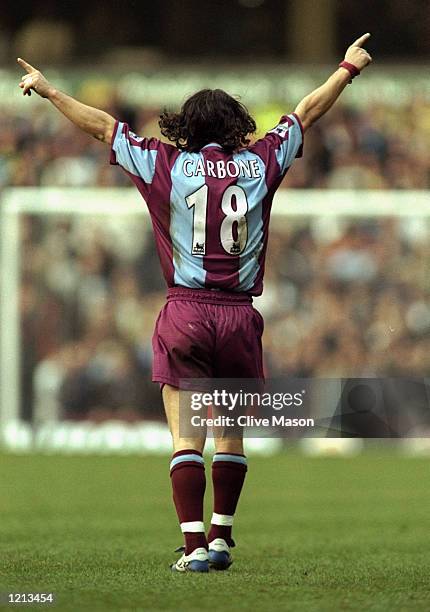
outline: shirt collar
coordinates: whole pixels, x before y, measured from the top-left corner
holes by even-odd
[[[210,142],[212,143],[209,143],[203,147],[201,148],[204,149],[205,149],[209,147],[215,147],[222,148],[222,146],[218,143],[214,142]]]

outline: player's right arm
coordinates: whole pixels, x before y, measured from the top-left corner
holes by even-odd
[[[115,119],[107,113],[79,102],[72,97],[58,90],[45,78],[41,72],[19,57],[17,60],[19,64],[27,73],[23,76],[19,85],[23,90],[23,95],[31,95],[31,90],[35,91],[40,96],[47,99],[63,114],[78,127],[82,130],[103,142],[110,144],[115,126]]]
[[[351,74],[347,68],[340,67],[336,72],[332,74],[326,82],[303,99],[296,108],[295,113],[300,119],[305,131],[316,121],[329,110],[334,103],[351,80]],[[356,40],[347,50],[345,57],[345,62],[352,65],[359,72],[369,64],[372,60],[370,54],[361,46],[369,39],[370,35],[368,32]]]

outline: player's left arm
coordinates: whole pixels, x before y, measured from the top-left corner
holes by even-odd
[[[372,59],[370,55],[362,46],[369,38],[370,34],[366,33],[355,41],[347,50],[343,64],[344,66],[335,71],[324,84],[305,97],[299,104],[295,110],[296,115],[300,118],[305,131],[323,115],[328,111],[354,76],[371,63]]]
[[[101,141],[110,145],[115,125],[115,119],[110,115],[103,111],[84,104],[55,88],[44,76],[41,72],[19,57],[17,60],[19,64],[26,72],[22,77],[19,85],[23,90],[23,95],[31,95],[31,91],[34,91],[43,98],[47,98],[56,108],[79,128],[89,134]]]

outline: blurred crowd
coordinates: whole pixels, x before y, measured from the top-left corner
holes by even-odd
[[[131,253],[128,243],[115,240],[117,219],[62,219],[28,216],[23,219],[24,261],[21,304],[22,312],[26,414],[30,415],[33,404],[38,419],[56,418],[59,412],[71,418],[88,417],[97,420],[115,417],[134,420],[144,415],[153,418],[161,414],[159,388],[150,382],[151,360],[151,337],[156,317],[164,301],[165,292],[158,268],[151,235],[145,219],[123,222],[121,231],[134,238],[135,253]],[[266,376],[324,377],[425,376],[430,369],[429,223],[418,232],[404,221],[392,219],[354,222],[337,221],[336,236],[327,241],[326,232],[311,222],[292,222],[285,218],[271,235],[264,294],[254,302],[264,316],[266,324],[264,338]]]
[[[410,189],[428,189],[430,185],[430,157],[428,147],[430,139],[430,101],[419,97],[406,105],[372,104],[371,108],[357,108],[338,105],[306,134],[304,156],[287,175],[283,186],[298,188]],[[121,186],[130,184],[124,174],[109,166],[107,148],[78,130],[46,103],[30,105],[24,109],[5,108],[2,112],[2,129],[0,133],[0,188],[7,185],[18,186]],[[160,137],[158,122],[158,110],[132,108],[113,99],[108,110],[118,118],[129,123],[132,130],[141,135]],[[271,128],[265,109],[255,109],[257,124]],[[282,113],[292,111],[294,107],[289,106],[270,113],[274,125]],[[262,128],[255,138],[264,134]]]
[[[103,420],[114,417],[132,420],[161,416],[160,390],[150,382],[152,330],[165,293],[151,235],[146,219],[90,218],[30,215],[22,217],[22,310],[24,416],[44,420],[59,417]],[[264,339],[266,375],[334,377],[389,376],[425,376],[430,371],[430,225],[428,220],[411,221],[394,217],[353,221],[340,218],[332,221],[329,232],[315,220],[286,218],[272,229],[266,272],[265,293],[254,302],[266,321]],[[360,110],[343,106],[335,109],[306,135],[305,154],[289,172],[283,186],[296,188],[423,189],[430,188],[430,104],[420,99],[407,107],[379,105]],[[130,186],[127,177],[119,169],[108,166],[109,149],[76,130],[46,105],[26,115],[9,108],[2,119],[0,135],[0,186]],[[111,110],[139,133],[158,136],[156,113],[117,106]]]

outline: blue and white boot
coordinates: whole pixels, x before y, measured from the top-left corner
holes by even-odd
[[[234,546],[233,541],[230,547],[223,538],[216,538],[209,543],[209,552],[208,550],[209,565],[211,569],[220,570],[225,570],[229,568],[233,562],[232,557],[230,552],[230,548]]]
[[[208,572],[209,570],[208,551],[202,547],[196,549],[188,555],[183,554],[178,561],[170,566],[173,572],[179,572],[183,573],[188,572]],[[182,546],[175,550],[175,552],[184,552],[185,548]]]

